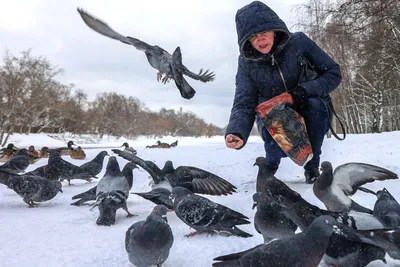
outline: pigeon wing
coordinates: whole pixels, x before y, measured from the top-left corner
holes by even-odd
[[[221,220],[225,215],[221,212],[220,205],[200,196],[191,195],[184,198],[177,206],[176,212],[180,215],[179,217],[186,223],[190,226],[199,227],[205,227],[214,225],[217,222]]]
[[[193,178],[192,182],[193,186],[193,192],[201,194],[219,195],[223,195],[232,194],[237,188],[233,185],[224,179],[214,174],[196,167],[190,166],[181,166],[188,169],[191,173]]]
[[[364,163],[349,163],[338,166],[333,173],[332,189],[336,189],[340,188],[347,196],[351,196],[356,192],[359,187],[367,183],[379,180],[394,179],[398,179],[398,175],[384,168]]]
[[[80,8],[76,9],[81,16],[86,25],[98,33],[113,39],[118,40],[126,44],[132,45],[139,50],[140,50],[144,51],[153,49],[154,48],[150,45],[146,43],[135,38],[122,36],[122,35],[113,30],[108,24],[97,18]]]

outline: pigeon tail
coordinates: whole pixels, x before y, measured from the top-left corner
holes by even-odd
[[[360,205],[354,201],[352,199],[351,201],[350,210],[359,211],[357,212],[362,212],[370,214],[373,214],[373,211]]]
[[[217,262],[212,264],[213,267],[239,267],[241,266],[239,261],[237,260],[228,260],[230,261],[225,261]]]
[[[175,51],[174,51],[172,55],[171,66],[172,71],[174,80],[176,85],[180,92],[182,97],[186,99],[190,99],[194,96],[196,92],[188,83],[184,78],[182,74],[183,65],[182,64],[182,57],[180,49],[180,47],[177,47]]]

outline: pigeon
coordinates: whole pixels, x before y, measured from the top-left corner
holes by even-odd
[[[113,152],[125,159],[133,162],[148,172],[153,179],[153,182],[159,187],[164,186],[167,182],[167,186],[173,188],[179,186],[184,187],[195,193],[214,195],[226,195],[235,192],[236,187],[222,178],[214,174],[196,167],[188,166],[181,166],[174,168],[172,161],[166,161],[162,170],[154,163],[150,161],[142,159],[129,153],[116,149],[112,149]]]
[[[75,179],[80,179],[90,181],[93,176],[92,174],[78,166],[75,165],[63,159],[56,150],[49,150],[49,157],[48,164],[40,167],[26,174],[41,176],[51,180],[56,180],[60,179],[60,181],[67,180],[69,185],[71,185],[70,180]]]
[[[271,267],[304,267],[317,267],[323,256],[328,245],[329,237],[335,232],[339,232],[340,230],[335,219],[330,216],[321,216],[316,219],[305,231],[292,236],[272,241],[266,244],[262,244],[248,250],[241,252],[218,257],[213,259],[218,262],[212,263],[212,266],[219,267],[252,267],[256,266]]]
[[[63,192],[61,183],[58,181],[48,180],[42,177],[24,174],[25,175],[19,175],[2,171],[0,171],[0,182],[16,192],[30,208],[39,206],[36,202],[44,202],[53,199],[59,192]]]
[[[135,192],[131,192],[131,194],[135,194],[140,196],[144,198],[145,199],[149,200],[158,205],[162,204],[163,205],[167,207],[168,209],[173,210],[173,203],[171,199],[168,197],[172,194],[171,193],[168,189],[164,188],[156,188],[148,192],[141,192],[143,193]]]
[[[137,152],[132,146],[131,148],[127,142],[124,142],[122,146],[126,147],[125,148],[124,151],[131,153],[134,155],[138,154],[137,153]]]
[[[258,233],[262,234],[265,243],[267,243],[273,239],[286,237],[294,235],[298,226],[285,216],[280,213],[282,206],[277,203],[271,198],[270,198],[264,193],[258,192],[253,195],[253,202],[254,200],[253,209],[257,207],[254,219],[254,227]]]
[[[104,177],[98,182],[96,190],[96,201],[93,205],[92,209],[98,207],[100,213],[98,218],[96,222],[98,226],[99,225],[108,226],[115,224],[116,211],[120,208],[122,208],[128,213],[127,217],[135,216],[128,211],[128,210],[126,201],[129,195],[129,186],[128,182],[120,170],[118,162],[115,156],[111,156],[109,159]]]
[[[30,163],[29,157],[28,150],[24,148],[18,150],[16,155],[2,165],[0,166],[0,170],[6,171],[7,172],[20,173],[25,171],[28,167]]]
[[[168,224],[166,215],[167,213],[167,208],[162,205],[157,205],[146,219],[146,220],[139,221],[130,226],[126,232],[125,241],[125,248],[128,254],[129,261],[136,266],[140,267],[161,266],[167,259],[174,241],[172,230]]]
[[[96,199],[96,194],[97,186],[95,186],[90,189],[84,192],[79,194],[72,197],[72,200],[76,199],[80,199],[70,205],[79,206],[89,201],[95,201]],[[122,171],[123,176],[125,177],[127,181],[129,186],[129,191],[132,187],[133,181],[133,176],[132,171],[136,168],[137,168],[136,164],[132,163],[133,162],[128,162],[124,167]]]
[[[183,187],[173,187],[171,197],[173,200],[175,214],[186,224],[197,231],[186,235],[187,237],[202,233],[213,234],[217,234],[217,233],[242,237],[251,237],[252,235],[245,232],[236,227],[235,225],[250,224],[249,218],[240,213],[222,205],[214,202],[204,197],[196,195],[189,190]]]
[[[181,56],[179,47],[175,50],[175,54],[172,55],[157,45],[151,45],[133,37],[123,36],[112,29],[109,25],[80,8],[76,9],[86,25],[98,33],[126,44],[134,46],[135,48],[144,52],[150,65],[154,68],[158,70],[157,76],[157,80],[161,80],[164,84],[170,79],[174,79],[177,86],[180,91],[182,97],[186,99],[190,99],[195,95],[195,91],[187,82],[182,75],[183,74],[193,79],[205,82],[213,81],[216,75],[212,72],[200,70],[199,75],[192,72],[183,65],[181,61]],[[161,77],[165,74],[164,78]]]
[[[349,197],[356,193],[360,186],[377,180],[398,179],[397,174],[380,167],[363,163],[349,163],[338,166],[334,171],[330,162],[326,161],[321,163],[321,173],[313,185],[313,191],[316,197],[322,202],[323,202],[327,209],[338,212],[342,212],[352,210],[373,214],[371,210],[360,205],[354,201]]]
[[[108,152],[106,151],[101,151],[97,156],[90,161],[87,162],[79,166],[83,171],[91,174],[93,176],[91,177],[95,177],[102,171],[103,167],[103,164],[105,156],[109,156]]]
[[[377,192],[377,196],[378,198],[374,206],[373,213],[374,216],[380,218],[383,223],[388,227],[395,229],[400,228],[400,205],[397,201],[389,192],[386,188],[382,188],[384,189]]]
[[[258,165],[259,169],[257,176],[257,192],[261,192],[265,193],[270,197],[274,199],[279,203],[280,201],[280,196],[284,196],[284,197],[293,201],[300,200],[301,198],[300,194],[293,190],[282,181],[275,177],[272,170],[267,162],[266,158],[262,157],[258,157],[253,165],[254,166]]]

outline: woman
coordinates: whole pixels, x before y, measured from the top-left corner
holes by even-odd
[[[255,1],[238,10],[235,17],[240,52],[236,82],[236,92],[229,122],[226,132],[225,142],[228,148],[240,149],[245,145],[253,126],[256,114],[255,109],[257,105],[285,92],[290,93],[294,102],[293,106],[305,119],[307,131],[313,151],[313,158],[304,166],[306,182],[311,184],[319,175],[318,167],[320,160],[321,148],[324,137],[329,128],[328,110],[322,99],[328,99],[330,93],[341,83],[341,72],[338,64],[314,42],[301,32],[290,33],[285,24],[271,8],[259,1]],[[258,128],[264,142],[267,160],[274,174],[278,168],[281,158],[286,155],[263,126],[262,121],[257,117]],[[299,56],[307,59],[314,67],[319,76],[315,79],[298,84],[300,72],[298,61]]]

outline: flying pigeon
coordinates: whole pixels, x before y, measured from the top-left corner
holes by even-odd
[[[191,191],[183,187],[173,187],[171,197],[173,200],[175,214],[186,224],[197,231],[186,235],[187,237],[202,233],[214,234],[218,233],[243,237],[251,237],[252,235],[245,232],[236,227],[235,225],[250,224],[249,218],[240,213],[222,205],[214,202],[204,197],[196,195]]]
[[[263,235],[264,243],[267,243],[273,239],[277,238],[281,238],[294,235],[297,228],[297,225],[281,213],[282,206],[275,202],[272,198],[268,197],[265,193],[258,192],[253,195],[253,202],[254,200],[253,209],[257,207],[254,219],[254,224],[256,231]]]
[[[16,192],[30,208],[38,206],[37,202],[44,202],[52,199],[59,193],[57,192],[62,192],[62,186],[60,182],[56,181],[48,180],[42,177],[24,174],[25,175],[19,175],[2,171],[0,171],[0,182]]]
[[[165,84],[170,79],[174,79],[177,86],[181,93],[181,96],[186,99],[190,99],[194,96],[195,91],[185,80],[182,75],[183,74],[193,79],[205,82],[213,81],[215,76],[213,72],[205,71],[203,74],[202,68],[198,75],[192,72],[183,65],[181,61],[182,60],[179,47],[175,51],[176,53],[172,55],[160,47],[156,45],[153,46],[133,37],[126,36],[126,37],[114,31],[109,25],[80,8],[76,9],[87,26],[98,33],[126,44],[134,46],[135,48],[144,52],[150,65],[154,68],[158,70],[157,77],[157,81],[161,80]],[[165,74],[164,78],[161,77]]]
[[[326,161],[321,163],[321,173],[314,184],[313,189],[315,195],[326,207],[329,210],[340,212],[352,210],[373,214],[371,210],[360,205],[354,201],[349,197],[356,193],[360,186],[377,180],[398,179],[397,174],[380,167],[363,163],[349,163],[338,166],[334,171],[330,162]]]
[[[128,254],[129,261],[136,266],[140,267],[161,266],[168,258],[174,240],[172,231],[167,222],[167,208],[162,205],[156,205],[153,210],[146,220],[136,222],[126,231],[125,244],[125,248]]]
[[[16,155],[2,165],[0,166],[0,170],[2,170],[7,172],[20,173],[25,171],[28,167],[30,163],[29,158],[28,150],[24,148],[18,150]]]
[[[125,159],[133,162],[148,172],[153,179],[154,183],[161,186],[166,183],[173,188],[179,186],[184,187],[195,193],[214,195],[226,195],[235,192],[236,187],[222,178],[214,174],[196,167],[188,166],[180,166],[175,169],[171,161],[166,161],[162,170],[154,163],[150,161],[142,159],[127,152],[116,149],[112,149],[113,152]]]
[[[329,239],[332,233],[340,231],[334,218],[329,216],[321,216],[316,219],[305,231],[292,236],[272,241],[266,244],[262,244],[245,251],[213,258],[216,261],[221,261],[211,264],[215,267],[251,267],[255,266],[272,267],[291,267],[298,266],[317,267],[323,256],[328,245]]]
[[[119,208],[123,208],[127,213],[127,217],[135,216],[128,211],[128,210],[126,201],[129,195],[129,186],[128,182],[120,170],[120,168],[116,157],[112,156],[109,159],[104,177],[98,182],[96,190],[96,201],[93,205],[92,209],[98,207],[100,213],[98,218],[96,222],[99,225],[109,226],[115,223],[116,212]]]
[[[95,201],[96,199],[96,194],[97,186],[94,186],[94,187],[84,192],[79,194],[72,197],[72,200],[76,199],[80,199],[75,202],[70,204],[72,205],[79,206],[87,202],[88,201]],[[125,177],[128,183],[130,189],[132,188],[133,180],[133,176],[132,171],[136,168],[137,168],[136,164],[132,163],[133,162],[128,162],[124,167],[122,171],[123,176]]]
[[[397,201],[389,192],[385,187],[383,190],[378,191],[377,194],[378,199],[375,203],[373,211],[373,215],[381,219],[385,225],[393,229],[400,228],[400,205]]]
[[[131,194],[135,194],[140,196],[144,198],[145,199],[149,200],[158,205],[162,204],[163,205],[167,207],[168,209],[173,210],[173,203],[171,199],[169,198],[171,194],[171,193],[168,189],[159,187],[161,188],[155,188],[152,190],[148,192],[140,192],[142,193],[136,192],[131,192]]]
[[[258,166],[259,170],[257,176],[257,182],[256,187],[257,192],[261,192],[265,193],[270,197],[274,199],[279,202],[280,200],[280,196],[284,196],[284,197],[293,201],[299,200],[301,198],[300,194],[293,190],[282,181],[278,179],[278,178],[274,176],[274,171],[270,167],[265,157],[258,157],[253,165],[254,166]]]

